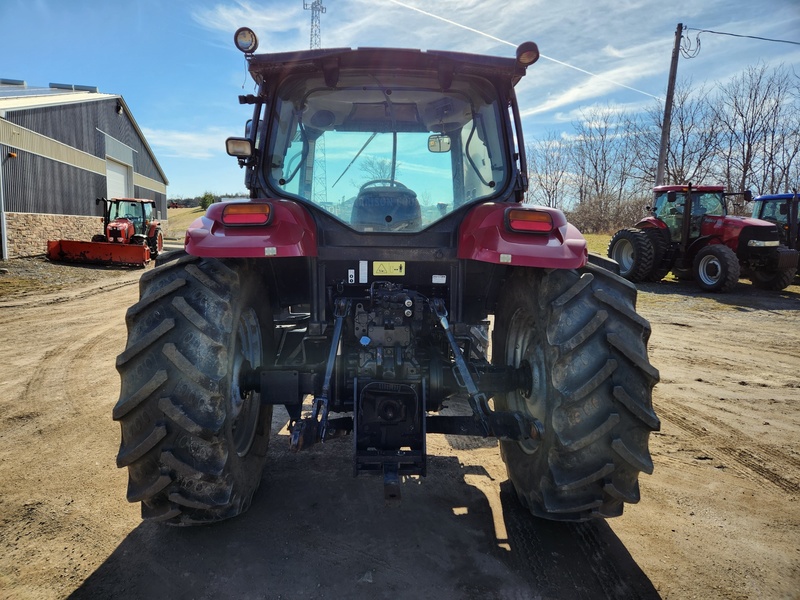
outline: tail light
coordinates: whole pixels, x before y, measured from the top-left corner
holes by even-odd
[[[225,207],[222,214],[222,223],[226,225],[263,226],[269,224],[271,217],[271,205],[267,203],[238,203],[236,204],[230,204]]]
[[[548,234],[553,231],[554,226],[552,215],[548,212],[534,209],[510,208],[506,213],[506,223],[507,227],[510,231],[522,233],[533,233]]]

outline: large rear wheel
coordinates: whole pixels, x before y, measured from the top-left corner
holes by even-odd
[[[619,264],[619,272],[621,276],[633,282],[647,281],[651,276],[654,264],[654,249],[651,241],[645,231],[635,228],[621,229],[613,235],[608,247],[608,256]]]
[[[538,442],[501,441],[501,451],[511,480],[521,501],[536,516],[552,519],[577,521],[621,515],[624,504],[639,501],[638,475],[641,471],[652,473],[653,466],[648,447],[649,434],[661,426],[652,408],[652,389],[658,378],[658,371],[649,364],[646,347],[650,332],[649,324],[635,312],[636,287],[612,273],[589,264],[583,269],[550,271],[522,269],[512,274],[497,308],[492,350],[494,364],[529,367],[531,387],[495,397],[496,409],[526,412],[544,425],[544,437]]]
[[[142,518],[182,525],[213,522],[238,515],[248,508],[263,471],[271,422],[271,408],[261,406],[260,395],[239,389],[239,374],[246,368],[263,366],[273,353],[272,315],[257,276],[246,262],[227,262],[184,255],[145,274],[140,281],[140,301],[127,311],[128,341],[125,351],[116,359],[121,379],[121,396],[113,411],[113,418],[121,423],[122,439],[116,464],[129,469],[128,501],[141,502]]]

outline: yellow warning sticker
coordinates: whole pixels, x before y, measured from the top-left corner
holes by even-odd
[[[405,261],[375,261],[373,264],[373,276],[405,276]]]

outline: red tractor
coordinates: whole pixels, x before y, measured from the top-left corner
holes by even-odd
[[[128,501],[141,503],[143,518],[179,525],[210,523],[247,510],[264,470],[274,405],[283,405],[289,414],[289,446],[296,451],[349,434],[353,473],[382,476],[386,502],[399,500],[402,479],[427,475],[426,434],[495,436],[518,496],[534,515],[564,521],[619,516],[624,504],[639,501],[638,475],[653,470],[647,439],[660,426],[650,398],[659,374],[646,355],[650,325],[635,312],[636,287],[601,265],[613,265],[601,256],[589,259],[585,240],[558,210],[521,204],[527,184],[522,125],[513,87],[539,55],[535,43],[520,45],[516,58],[398,49],[330,49],[256,55],[254,33],[244,27],[234,35],[258,90],[239,99],[254,110],[244,137],[227,139],[227,150],[244,168],[251,199],[214,204],[187,229],[184,251],[164,255],[140,281],[140,301],[127,311],[128,346],[116,360],[122,387],[113,414],[123,432],[116,464],[129,470]],[[447,404],[468,407],[469,416],[437,415]]]
[[[152,258],[156,258],[163,250],[163,235],[160,222],[155,218],[154,201],[148,199],[126,198],[96,198],[96,204],[103,203],[103,233],[94,235],[90,242],[71,240],[58,240],[48,241],[48,258],[52,260],[72,262],[81,262],[97,264],[112,264],[145,267]]]
[[[618,262],[620,274],[631,282],[658,281],[671,271],[680,278],[694,278],[703,291],[728,292],[738,283],[740,275],[750,278],[755,285],[764,289],[781,290],[790,284],[797,268],[798,251],[782,246],[778,229],[774,223],[747,217],[727,215],[726,196],[743,195],[748,202],[752,199],[750,192],[726,193],[722,186],[686,186],[656,186],[654,207],[648,207],[652,214],[643,219],[632,228],[623,229],[614,234],[608,246],[608,256]]]

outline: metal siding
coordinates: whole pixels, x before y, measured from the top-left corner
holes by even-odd
[[[105,195],[106,177],[101,175],[19,150],[16,158],[4,161],[2,179],[5,211],[51,214],[68,214],[88,216],[96,216],[103,213],[95,206],[94,199]]]
[[[8,145],[17,152],[17,158],[2,161],[2,181],[5,211],[93,216],[101,214],[100,208],[95,206],[94,199],[106,195],[105,163],[107,152],[117,158],[128,158],[134,170],[134,195],[157,200],[162,215],[166,216],[166,183],[142,138],[126,113],[117,114],[117,99],[112,99],[7,111],[5,115],[6,127],[17,125],[24,129],[19,130],[20,142],[24,136],[27,151]]]
[[[133,167],[134,163],[134,151],[131,147],[124,144],[110,136],[105,136],[105,153],[107,157],[111,158],[120,163]]]
[[[138,198],[147,199],[151,199],[155,201],[160,220],[165,220],[167,217],[167,198],[166,194],[153,191],[152,189],[140,187],[136,184],[134,187],[134,196]]]
[[[101,158],[105,158],[107,136],[132,149],[134,171],[163,184],[164,180],[144,142],[126,113],[117,114],[117,99],[109,99],[91,102],[17,110],[9,110],[6,114],[7,120]],[[120,148],[119,144],[115,144],[115,149]]]

